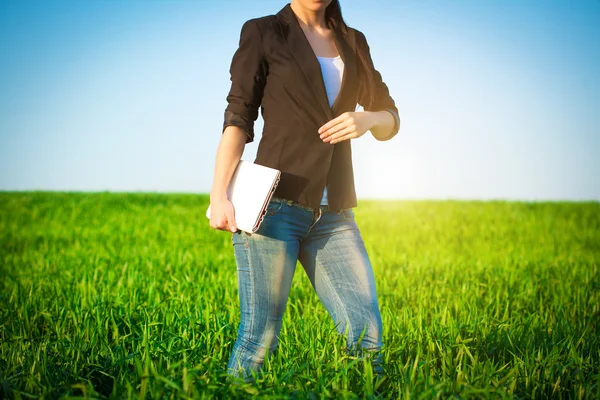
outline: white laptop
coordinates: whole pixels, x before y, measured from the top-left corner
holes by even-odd
[[[268,204],[279,182],[281,174],[279,170],[244,160],[240,160],[232,177],[227,190],[227,196],[234,208],[236,225],[238,229],[251,233],[255,232],[259,227],[263,219]],[[206,216],[210,219],[211,208],[210,204],[206,212]]]

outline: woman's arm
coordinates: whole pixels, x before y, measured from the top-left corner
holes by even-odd
[[[255,20],[248,20],[243,25],[241,30],[238,48],[233,56],[230,69],[231,81],[231,87],[227,97],[228,104],[225,110],[222,135],[217,151],[213,185],[210,193],[211,211],[210,227],[226,230],[237,231],[233,205],[227,197],[227,189],[232,176],[241,158],[246,143],[254,141],[254,123],[258,116],[258,110],[261,104],[268,68],[263,49],[261,32]]]
[[[237,231],[233,206],[227,196],[227,190],[230,181],[243,153],[248,136],[244,130],[236,126],[231,125],[226,127],[222,135],[217,151],[214,174],[213,185],[210,193],[211,215],[210,226],[217,229]]]
[[[262,100],[268,72],[268,64],[265,57],[260,29],[254,18],[244,23],[241,30],[238,48],[233,56],[230,71],[231,87],[227,97],[228,104],[225,110],[223,130],[232,125],[240,127],[247,134],[246,143],[254,141],[254,126]]]
[[[346,140],[360,137],[369,130],[374,138],[380,141],[390,140],[397,134],[400,128],[400,121],[398,110],[386,84],[384,83],[380,73],[375,69],[366,38],[362,32],[355,30],[357,46],[367,55],[367,67],[373,77],[373,102],[369,97],[367,91],[363,90],[359,93],[358,103],[363,106],[364,112],[346,112],[326,123],[317,131],[324,142],[334,144]]]
[[[376,111],[346,112],[331,120],[320,128],[318,132],[323,142],[334,144],[344,140],[358,138],[368,131],[378,140],[383,141],[391,139],[398,132],[399,122],[394,116],[390,110],[386,111]]]
[[[378,140],[389,140],[397,134],[400,128],[400,120],[397,107],[394,100],[391,96],[388,87],[384,82],[380,73],[375,67],[371,54],[369,45],[365,36],[362,32],[355,30],[357,44],[366,55],[367,67],[373,77],[373,87],[374,101],[371,102],[366,91],[362,91],[359,96],[359,102],[363,107],[365,111],[371,113],[370,121],[372,125],[370,129],[373,136]]]

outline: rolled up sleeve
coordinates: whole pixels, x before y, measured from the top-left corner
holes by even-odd
[[[360,91],[358,101],[365,111],[389,111],[394,117],[395,123],[392,136],[398,132],[400,127],[400,117],[394,99],[391,97],[388,86],[384,82],[381,75],[374,65],[371,55],[369,46],[365,36],[362,32],[356,30],[356,35],[357,45],[364,49],[367,56],[367,64],[373,76],[374,83],[373,87],[374,93],[374,99],[372,103],[369,99],[368,93],[365,89]]]
[[[265,57],[260,29],[255,20],[248,20],[243,24],[240,35],[239,46],[232,59],[230,70],[231,87],[226,99],[228,103],[224,114],[223,133],[226,127],[231,125],[240,127],[248,136],[246,143],[252,142],[254,138],[254,123],[258,116],[258,111],[261,104],[268,71],[268,65]]]

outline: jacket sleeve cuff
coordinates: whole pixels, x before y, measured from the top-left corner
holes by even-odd
[[[247,136],[246,143],[253,142],[254,138],[253,121],[251,122],[239,115],[231,111],[227,110],[225,112],[222,134],[227,126],[236,126],[240,128],[245,132]]]
[[[385,110],[389,112],[394,116],[395,122],[393,131],[393,135],[397,134],[400,128],[400,118],[398,114],[395,109],[391,108],[389,108]]]

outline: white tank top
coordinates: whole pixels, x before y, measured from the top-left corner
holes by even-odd
[[[334,57],[322,57],[316,56],[320,64],[330,108],[332,106],[339,93],[343,76],[344,68],[344,63],[340,56]],[[326,186],[320,204],[324,205],[328,204],[327,199],[327,188]]]

